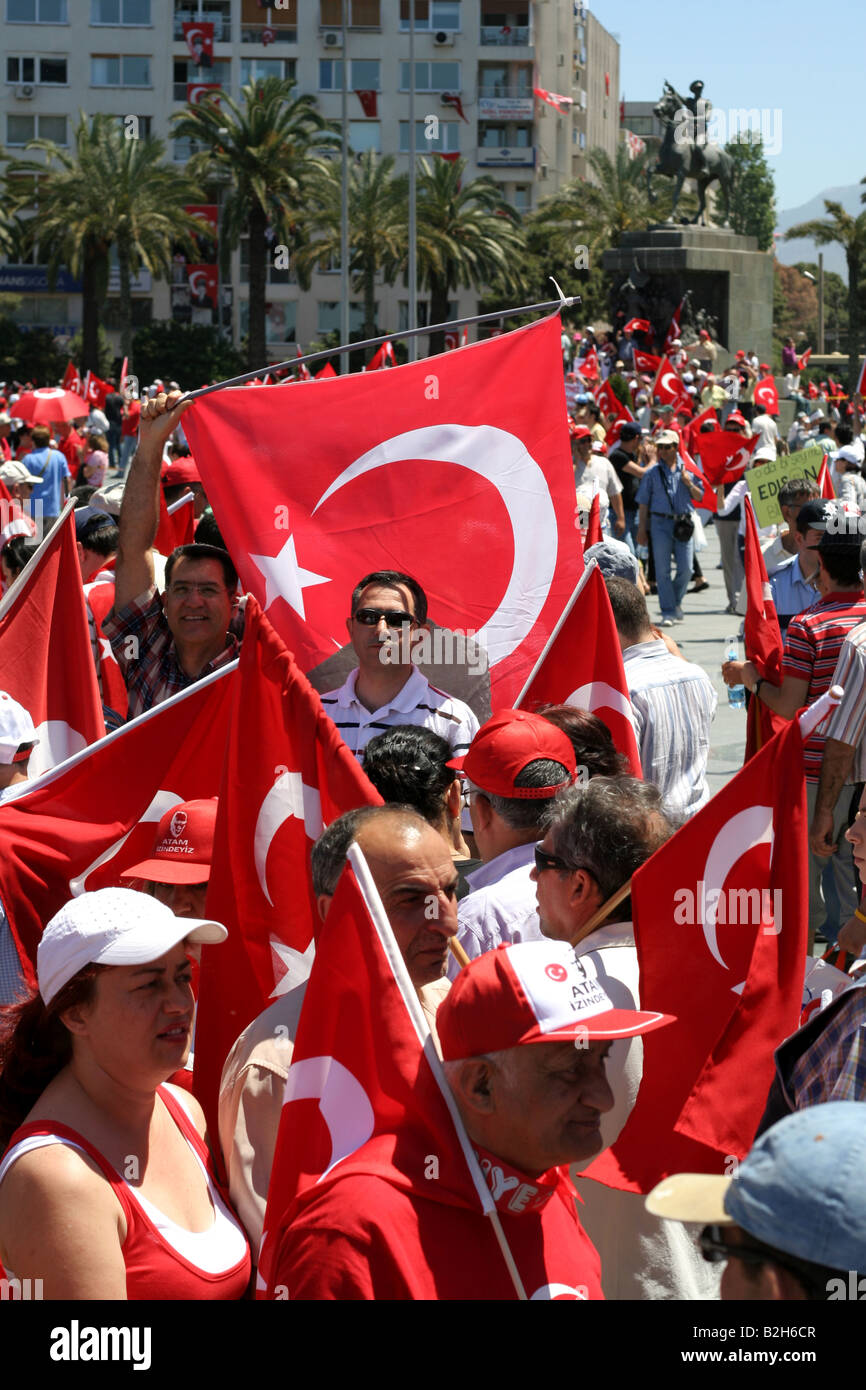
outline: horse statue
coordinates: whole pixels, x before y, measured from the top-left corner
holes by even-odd
[[[651,181],[653,173],[675,178],[674,198],[669,221],[673,221],[684,181],[688,177],[696,180],[700,208],[690,223],[708,225],[705,216],[706,188],[715,181],[720,182],[725,203],[725,226],[729,226],[730,204],[734,173],[734,164],[729,154],[718,144],[707,142],[705,129],[700,129],[698,124],[710,103],[702,102],[697,93],[693,100],[685,100],[665,81],[662,98],[652,109],[664,126],[664,135],[656,163],[647,167],[647,187],[650,201],[655,202]],[[690,118],[685,120],[677,115],[684,108],[691,112]],[[692,91],[704,84],[693,83]]]

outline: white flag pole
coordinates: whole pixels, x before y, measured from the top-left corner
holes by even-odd
[[[806,740],[814,731],[832,712],[842,699],[844,695],[844,689],[837,685],[830,688],[799,715],[799,725],[802,738]]]
[[[426,1019],[364,856],[357,844],[351,844],[348,850],[348,859],[354,872],[384,952],[399,988],[405,1005],[428,1064],[439,1087],[455,1128],[456,1134],[484,1213],[490,1220],[519,1301],[527,1301],[527,1295],[502,1228],[496,1207],[449,1086]]]
[[[519,708],[537,674],[544,662],[551,648],[574,605],[592,570],[596,565],[597,561],[593,557],[586,566],[573,592],[521,691],[514,703],[514,709]]]

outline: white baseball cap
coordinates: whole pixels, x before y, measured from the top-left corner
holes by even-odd
[[[80,895],[69,901],[47,924],[37,949],[37,974],[40,993],[47,1006],[69,980],[88,964],[124,966],[149,963],[158,959],[183,940],[204,944],[216,944],[225,940],[228,934],[225,927],[215,921],[176,917],[168,907],[149,895],[124,888],[110,887]]]
[[[0,765],[7,766],[28,756],[30,747],[39,742],[32,719],[28,711],[7,693],[0,691]],[[28,751],[19,754],[18,750],[23,747]]]

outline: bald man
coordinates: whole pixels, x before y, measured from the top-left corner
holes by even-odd
[[[457,933],[456,893],[459,880],[451,855],[441,835],[412,810],[387,805],[361,808],[339,818],[328,827],[312,850],[312,875],[319,916],[324,921],[351,843],[357,843],[365,856],[391,926],[435,1039],[435,1011],[450,986],[444,978],[450,941]],[[219,1135],[229,1179],[231,1197],[255,1252],[259,1247],[284,1091],[306,987],[304,977],[259,1015],[238,1038],[226,1060],[221,1081],[219,1104]]]

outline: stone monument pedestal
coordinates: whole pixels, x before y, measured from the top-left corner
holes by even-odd
[[[737,348],[754,349],[762,361],[772,361],[773,256],[757,249],[757,238],[739,235],[725,228],[667,224],[623,234],[620,246],[602,253],[603,269],[614,278],[614,298],[622,302],[621,287],[630,280],[636,297],[631,302],[642,302],[644,309],[630,309],[629,315],[649,317],[662,334],[685,293],[691,291],[692,310],[705,309],[718,323],[718,339],[732,354]]]

